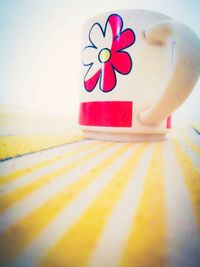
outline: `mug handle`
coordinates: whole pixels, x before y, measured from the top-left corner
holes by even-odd
[[[198,36],[189,27],[182,23],[171,20],[165,20],[160,22],[152,24],[143,32],[145,40],[150,44],[159,46],[166,45],[169,37],[174,37],[175,41],[176,48],[176,56],[175,63],[173,67],[173,73],[163,94],[158,101],[154,104],[140,111],[138,115],[138,119],[145,124],[159,124],[173,112],[177,107],[181,105],[191,92],[197,81],[200,71],[200,42]]]

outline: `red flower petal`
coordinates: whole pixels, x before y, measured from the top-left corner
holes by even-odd
[[[100,73],[101,73],[101,69],[99,69],[92,77],[87,80],[84,81],[84,85],[86,90],[90,92],[91,91],[94,89],[99,79]],[[86,75],[87,77],[87,74]]]
[[[121,32],[123,24],[122,19],[120,16],[115,14],[116,15],[112,15],[108,18],[108,22],[110,25],[112,30],[113,38],[113,39],[117,37],[117,34],[118,36],[120,32]]]
[[[114,52],[112,56],[112,63],[115,69],[119,72],[123,74],[124,74],[124,75],[129,73],[132,67],[132,63],[130,55],[126,52],[122,51],[120,52]]]
[[[111,91],[115,86],[116,84],[116,77],[115,72],[112,66],[109,60],[109,62],[106,63],[102,65],[102,71],[100,81],[100,87],[102,91],[107,92]]]
[[[134,32],[130,29],[128,29],[124,30],[114,41],[113,39],[112,49],[110,50],[114,51],[117,51],[122,50],[132,45],[135,41],[135,36]]]

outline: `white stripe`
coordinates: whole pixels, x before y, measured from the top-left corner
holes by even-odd
[[[106,145],[106,143],[103,143],[103,144],[92,147],[84,151],[80,151],[79,153],[72,156],[68,158],[61,159],[41,169],[22,176],[20,178],[3,185],[0,186],[0,196],[2,196],[12,192],[19,188],[28,184],[34,181],[38,180],[42,178],[42,176],[47,175],[47,174],[57,170],[71,163],[75,160],[77,160],[86,155],[91,153],[91,152],[96,150]],[[82,147],[81,145],[80,148]]]
[[[114,174],[124,163],[127,158],[129,157],[132,152],[132,149],[130,149],[121,156],[108,168],[93,182],[85,189],[79,193],[77,197],[59,213],[59,214],[43,231],[22,253],[11,265],[17,267],[27,266],[28,267],[37,266],[40,261],[56,243],[69,228],[71,226],[80,218],[100,192],[109,184],[113,177],[112,173]]]
[[[34,164],[41,162],[42,160],[46,160],[51,158],[54,157],[62,155],[71,151],[76,148],[78,148],[91,143],[95,141],[88,140],[85,140],[74,143],[68,144],[38,152],[33,152],[35,153],[25,155],[21,157],[11,159],[7,161],[0,162],[0,176],[7,175],[12,172],[25,168],[29,168],[30,167]]]
[[[133,224],[136,210],[144,182],[150,157],[152,153],[152,143],[145,152],[141,158],[139,163],[122,195],[102,234],[94,252],[91,258],[88,266],[93,267],[102,267],[118,266],[119,263],[131,228]]]
[[[194,211],[192,207],[191,199],[186,186],[183,178],[176,158],[174,152],[170,143],[165,143],[165,160],[164,162],[165,178],[166,202],[167,210],[168,243],[169,262],[168,266],[185,267],[199,267],[200,259],[200,238],[199,231]]]
[[[63,188],[75,182],[81,178],[83,174],[90,170],[91,168],[99,163],[99,160],[103,160],[107,156],[108,156],[120,146],[119,144],[110,149],[103,153],[98,156],[91,159],[84,163],[79,167],[72,170],[66,174],[59,177],[57,179],[45,184],[43,187],[31,193],[26,197],[19,201],[11,207],[6,210],[1,214],[0,221],[0,232],[4,231],[12,225],[18,222],[23,218],[48,201],[48,199],[63,190]]]
[[[195,167],[199,170],[200,170],[200,156],[191,149],[190,147],[183,139],[179,138],[177,141],[179,142],[183,149],[186,154],[188,155],[192,162]]]

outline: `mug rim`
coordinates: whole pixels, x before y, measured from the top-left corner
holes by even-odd
[[[156,15],[160,15],[166,18],[163,19],[171,19],[173,18],[163,13],[152,10],[146,9],[132,9],[134,8],[129,9],[125,8],[127,9],[116,9],[110,10],[103,12],[97,14],[87,19],[83,25],[83,26],[91,21],[96,19],[100,17],[106,16],[106,15],[111,13],[116,14],[119,12],[141,12],[154,13]]]

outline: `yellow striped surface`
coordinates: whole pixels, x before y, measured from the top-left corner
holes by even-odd
[[[189,196],[186,200],[193,216],[191,224],[197,229],[196,240],[188,239],[188,247],[198,246],[196,252],[200,246],[200,148],[198,144],[198,134],[194,131],[195,137],[185,130],[182,135],[174,133],[167,141],[151,143],[121,143],[97,141],[87,141],[78,134],[66,135],[63,139],[58,137],[53,138],[51,134],[35,140],[36,135],[28,136],[2,137],[0,141],[1,146],[7,147],[0,155],[1,159],[13,157],[0,163],[0,170],[14,164],[22,164],[23,167],[15,170],[10,169],[0,176],[0,266],[29,267],[37,266],[44,267],[132,267],[166,267],[181,261],[180,267],[185,267],[186,258],[193,260],[193,253],[184,251],[176,239],[177,233],[172,240],[177,244],[178,255],[169,253],[169,223],[173,225],[173,218],[169,217],[168,203],[169,191],[166,195],[165,181],[169,178],[165,173],[164,158],[177,158],[175,163],[180,172],[182,184]],[[99,243],[103,235],[106,241],[105,231],[115,211],[119,211],[118,207],[125,191],[130,184],[131,179],[136,178],[143,181],[135,209],[131,211],[130,227],[122,231],[126,234],[120,247],[119,260],[114,265],[105,258],[103,262],[106,266],[101,266],[94,260],[94,256],[101,243]],[[66,144],[66,152],[59,153],[59,149],[46,159],[41,156],[40,150],[49,148],[47,154],[53,152],[54,146],[69,143],[70,150]],[[142,177],[141,170],[134,176],[138,167],[143,162],[145,153],[151,148],[144,177]],[[61,187],[56,193],[46,197],[45,190],[51,190],[52,182]],[[27,167],[21,163],[29,156],[25,154],[33,152],[38,156],[37,162],[28,159]],[[106,252],[105,257],[114,251],[115,243],[108,239],[109,247],[105,245]],[[36,198],[41,189],[44,193],[45,201],[41,202]],[[181,227],[187,232],[196,233],[189,224]],[[20,185],[5,193],[4,188],[12,187],[15,182]],[[89,190],[97,182],[104,187]],[[90,198],[90,194],[95,194],[86,206],[85,199]],[[30,210],[26,208],[26,201],[31,201]],[[64,212],[72,217],[58,217]],[[123,207],[126,214],[129,205],[125,203]],[[176,172],[169,170],[175,181]],[[51,232],[50,242],[45,241],[50,237],[46,234]],[[181,196],[177,196],[179,201],[179,207],[182,200]],[[20,184],[27,176],[27,183]],[[24,213],[17,209],[17,207],[25,209]],[[22,155],[16,162],[16,155]],[[56,227],[62,227],[60,234]],[[28,181],[30,175],[35,178]],[[113,233],[115,229],[115,224],[113,220]],[[172,180],[172,187],[177,185]],[[120,213],[114,216],[119,219]],[[168,143],[173,150],[168,149]],[[51,171],[52,166],[58,166]],[[176,208],[176,198],[173,206]],[[79,213],[79,206],[83,212]],[[188,216],[183,212],[181,216]],[[69,207],[70,213],[66,213]],[[178,229],[177,225],[172,229]],[[34,256],[31,258],[31,250]],[[118,228],[123,229],[122,225]],[[111,233],[108,238],[112,237]]]
[[[0,196],[0,211],[2,211],[6,208],[10,207],[15,202],[20,200],[29,194],[38,189],[47,183],[51,181],[57,177],[63,175],[74,168],[79,166],[85,162],[86,160],[91,158],[95,156],[99,152],[95,151],[84,156],[79,159],[74,161],[71,163],[45,175],[40,177],[37,179],[29,183],[25,186],[19,188],[15,190],[15,191],[3,196]],[[89,145],[88,149],[90,146],[94,146],[97,144],[96,143]],[[34,172],[34,167],[33,170]]]
[[[85,266],[94,248],[100,234],[107,220],[109,215],[114,207],[124,188],[129,180],[132,173],[137,164],[140,157],[147,145],[144,145],[138,149],[139,150],[134,151],[121,168],[114,174],[112,179],[110,183],[97,197],[91,204],[91,205],[86,212],[74,226],[70,230],[65,233],[59,242],[49,253],[40,266],[49,266],[52,262],[56,266],[64,266],[66,262],[72,266]]]
[[[127,149],[127,145],[120,148],[108,158],[106,158],[98,165],[94,168],[87,172],[86,174],[82,175],[78,181],[69,186],[64,187],[62,191],[58,194],[48,200],[48,202],[41,206],[35,211],[21,221],[17,224],[10,228],[2,234],[0,234],[0,239],[3,241],[2,244],[3,247],[0,246],[0,257],[9,260],[18,252],[39,233],[44,226],[66,205],[82,190],[98,176],[108,166]],[[102,153],[105,149],[114,144],[109,144],[101,150],[97,153]],[[13,245],[13,236],[15,236],[15,242]],[[23,229],[23,232],[20,232],[19,229]],[[31,226],[32,231],[29,231]],[[84,160],[87,162],[87,159]]]
[[[135,217],[132,224],[132,228],[129,235],[122,260],[120,266],[128,267],[132,267],[134,262],[135,266],[139,267],[143,267],[147,266],[151,267],[164,266],[166,261],[165,257],[166,245],[166,227],[165,222],[166,218],[165,205],[164,179],[163,166],[163,144],[157,143],[154,147],[154,152],[150,161],[149,165],[145,179],[145,183],[143,189],[138,205]],[[151,259],[150,261],[148,255],[151,255]]]
[[[48,166],[49,165],[56,162],[57,161],[70,157],[77,153],[88,149],[95,144],[90,144],[92,145],[86,145],[85,147],[77,148],[76,150],[69,152],[71,153],[66,153],[63,155],[59,155],[49,159],[40,161],[40,162],[33,164],[27,168],[17,170],[8,174],[9,175],[1,175],[0,178],[0,184],[5,184],[14,180],[30,173],[38,170]]]
[[[174,139],[173,144],[175,153],[179,163],[181,167],[181,171],[183,175],[186,184],[191,197],[192,204],[194,209],[195,209],[195,213],[197,217],[199,225],[200,227],[200,164],[199,164],[198,168],[193,164],[190,158],[176,139],[175,141]],[[200,163],[200,153],[196,154],[198,155],[199,161]],[[194,151],[196,152],[196,148]]]
[[[79,132],[75,131],[73,132],[75,133],[70,133],[70,134],[66,132],[62,133],[37,134],[24,135],[12,136],[4,136],[0,137],[0,159],[2,160],[8,158],[17,156],[42,150],[61,145],[68,143],[75,142],[83,139]]]

